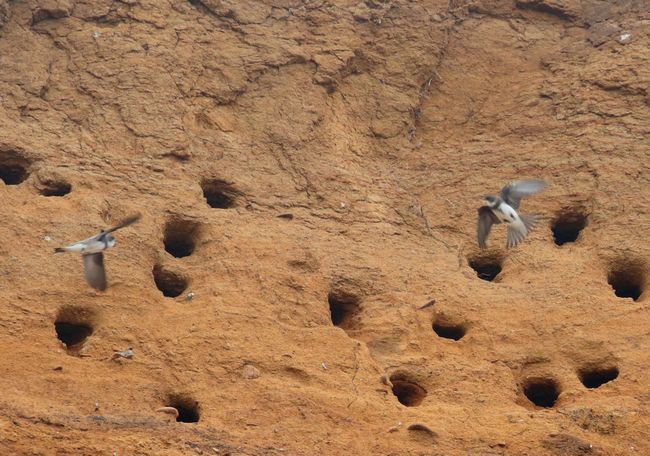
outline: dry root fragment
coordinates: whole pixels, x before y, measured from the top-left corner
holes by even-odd
[[[179,415],[179,411],[174,407],[168,406],[164,406],[166,407],[161,407],[157,409],[156,408],[156,412],[160,412],[173,416],[174,420],[176,420],[177,419]]]

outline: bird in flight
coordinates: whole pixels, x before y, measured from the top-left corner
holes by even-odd
[[[486,240],[493,224],[503,223],[507,225],[507,247],[512,248],[522,241],[535,226],[538,221],[537,215],[521,215],[517,213],[522,198],[538,193],[546,188],[546,183],[541,180],[520,180],[511,182],[502,188],[500,196],[489,195],[484,198],[488,203],[478,209],[478,243],[481,249],[486,247]]]
[[[104,291],[107,286],[106,274],[105,272],[103,251],[114,246],[117,242],[115,238],[111,233],[128,226],[136,222],[141,218],[141,214],[137,213],[128,217],[112,228],[105,230],[94,236],[64,247],[59,247],[54,249],[55,253],[70,252],[81,253],[83,258],[85,278],[89,285],[100,291]]]

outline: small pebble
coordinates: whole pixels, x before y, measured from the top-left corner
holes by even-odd
[[[242,377],[245,379],[254,379],[259,378],[261,374],[259,370],[255,367],[249,364],[247,364],[243,366]]]
[[[630,42],[632,37],[632,34],[628,32],[624,32],[626,33],[622,33],[618,38],[619,43],[624,44],[626,44]]]
[[[188,301],[192,301],[195,295],[193,292],[191,292],[187,294],[186,299]]]
[[[397,425],[390,427],[387,432],[391,433],[393,432],[397,432],[401,426],[402,424],[402,422],[398,422]]]

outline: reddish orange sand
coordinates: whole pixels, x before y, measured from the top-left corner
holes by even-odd
[[[0,455],[473,455],[650,455],[650,268],[650,3],[643,0],[0,0],[0,266]],[[521,212],[542,214],[543,222],[519,247],[505,251],[505,227],[496,225],[483,253],[476,246],[476,210],[485,196],[515,178],[543,178],[549,190],[523,201]],[[79,255],[53,253],[53,248],[83,239],[137,211],[144,215],[139,223],[117,232],[118,245],[106,253],[109,290],[97,293],[85,283]],[[133,358],[113,357],[113,351],[133,348]]]

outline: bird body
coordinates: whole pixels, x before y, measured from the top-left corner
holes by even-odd
[[[94,236],[67,246],[56,248],[54,253],[71,252],[89,254],[98,253],[103,251],[116,245],[116,239],[109,233],[103,231],[99,234]]]
[[[490,232],[492,224],[504,223],[507,227],[507,247],[513,247],[522,241],[537,224],[538,220],[537,215],[521,215],[517,212],[522,198],[542,191],[546,186],[545,182],[540,180],[523,180],[512,182],[503,187],[500,196],[489,195],[484,198],[488,203],[478,209],[478,242],[481,249],[486,247],[485,242]]]
[[[142,215],[136,214],[127,218],[117,225],[107,230],[102,230],[99,234],[64,247],[59,247],[54,249],[55,253],[71,252],[76,253],[81,253],[84,264],[84,271],[87,282],[94,288],[101,291],[105,290],[107,286],[103,252],[106,250],[115,246],[117,241],[111,233],[138,221]]]

